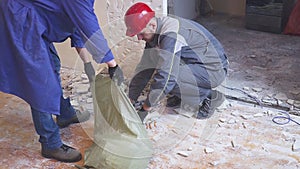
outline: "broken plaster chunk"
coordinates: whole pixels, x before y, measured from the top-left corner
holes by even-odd
[[[236,117],[239,116],[240,112],[239,114],[239,111],[235,111],[231,113],[231,115]]]
[[[192,147],[190,147],[186,150],[188,151],[192,151],[193,150]]]
[[[253,97],[258,98],[259,97],[257,93],[253,92],[249,92],[248,94]]]
[[[188,157],[189,155],[187,152],[183,151],[178,151],[177,154],[183,157]]]
[[[262,102],[267,103],[273,105],[277,105],[277,100],[274,99],[269,97],[270,96],[267,96],[263,98],[262,101]]]
[[[298,89],[292,89],[294,90],[290,90],[289,92],[294,95],[296,95],[300,94],[300,90]]]
[[[86,102],[88,103],[92,103],[93,102],[93,98],[88,98]]]
[[[244,129],[248,128],[247,127],[247,124],[243,122],[242,124]]]
[[[294,107],[299,108],[300,108],[300,104],[294,104]]]
[[[289,99],[286,101],[289,105],[293,105],[295,101],[291,99]]]
[[[247,56],[250,58],[256,58],[256,55],[254,54]]]
[[[220,164],[220,162],[218,161],[215,161],[208,163],[212,166],[216,166]]]
[[[274,116],[276,113],[270,110],[268,110],[263,113],[267,114],[267,116]]]
[[[88,79],[88,76],[85,74],[81,74],[81,79],[84,80]]]
[[[275,99],[285,101],[289,99],[287,97],[286,94],[283,93],[279,93],[275,95]]]
[[[257,113],[252,116],[256,117],[263,117],[265,115],[262,113]]]
[[[248,91],[250,90],[250,88],[245,86],[244,88],[243,86],[243,90]]]
[[[225,118],[221,118],[218,120],[222,123],[225,123],[227,120]]]
[[[214,149],[208,147],[207,146],[204,150],[206,154],[208,154],[214,152]]]
[[[249,119],[253,118],[253,116],[251,115],[241,115],[242,118],[246,120]]]
[[[293,103],[294,107],[300,108],[300,101],[294,101],[294,105]]]
[[[227,124],[235,124],[236,122],[236,120],[235,119],[231,119],[227,121]]]
[[[90,84],[78,84],[80,85],[76,86],[76,92],[79,94],[83,94],[88,93],[89,85]]]
[[[80,82],[83,84],[89,84],[89,80],[87,79],[85,79]]]
[[[235,145],[233,141],[231,139],[231,145],[234,149],[235,147]]]
[[[78,101],[74,100],[72,100],[70,101],[71,105],[76,107],[80,105],[79,104]]]
[[[300,151],[300,141],[299,140],[295,140],[295,142],[294,142],[292,147],[292,151],[296,152]]]
[[[260,88],[253,88],[251,89],[255,92],[260,92],[264,89]]]

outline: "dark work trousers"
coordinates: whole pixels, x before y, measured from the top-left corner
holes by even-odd
[[[198,65],[200,64],[181,64],[179,70],[180,68],[179,73],[177,84],[174,88],[170,93],[171,94],[181,98],[182,103],[193,106],[197,106],[202,103],[202,101],[208,97],[211,93],[212,88],[214,88],[218,86],[225,80],[226,74],[227,74],[225,69],[221,69],[218,71],[207,71],[206,67],[200,66]]]
[[[32,107],[31,108],[31,109],[34,125],[37,132],[40,136],[39,142],[40,142],[44,150],[45,149],[55,149],[59,147],[63,144],[61,140],[59,129],[58,125],[55,122],[52,116],[52,114],[46,112],[42,112],[37,110]],[[72,117],[76,114],[74,109],[70,103],[70,99],[69,98],[65,99],[61,95],[60,108],[60,115],[58,118],[68,119]],[[50,47],[50,51],[53,63],[55,73],[57,77],[59,82],[61,82],[60,77],[60,69],[61,67],[60,60],[55,49],[53,45],[51,43]]]

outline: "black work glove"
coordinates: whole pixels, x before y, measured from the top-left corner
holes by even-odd
[[[118,82],[116,83],[120,86],[121,84],[124,80],[123,72],[119,66],[117,65],[114,67],[109,67],[108,71],[111,79]]]
[[[144,104],[144,101],[132,101],[132,104],[137,111],[141,109],[143,104]]]
[[[95,71],[91,63],[92,62],[87,62],[89,63],[84,63],[84,70],[89,80],[89,82],[92,82],[94,80],[95,76]]]

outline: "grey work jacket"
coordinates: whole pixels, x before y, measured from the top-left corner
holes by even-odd
[[[214,78],[216,73],[227,71],[228,66],[228,62],[223,48],[219,41],[208,31],[203,26],[193,21],[181,18],[163,17],[157,19],[158,26],[153,41],[149,43],[146,43],[145,49],[141,60],[136,69],[136,74],[132,81],[129,91],[129,97],[135,101],[153,74],[153,81],[150,88],[151,88],[146,104],[150,106],[156,103],[160,100],[174,88],[178,82],[178,76],[181,64],[192,65],[196,64],[205,69],[209,78]],[[194,77],[203,72],[195,70],[191,70]]]

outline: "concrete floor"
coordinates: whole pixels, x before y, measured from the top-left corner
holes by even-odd
[[[293,143],[300,140],[299,125],[291,122],[285,125],[278,125],[272,122],[273,118],[281,112],[277,109],[265,108],[233,100],[229,100],[209,120],[198,120],[186,117],[167,109],[158,109],[157,127],[148,130],[149,135],[153,141],[155,149],[155,153],[149,165],[149,169],[166,168],[178,169],[183,168],[191,168],[195,169],[202,168],[284,168],[293,169],[300,168],[300,153],[292,150]],[[222,43],[229,57],[230,67],[228,79],[224,85],[242,89],[255,95],[259,100],[267,96],[274,99],[278,94],[285,94],[287,99],[283,98],[280,102],[284,102],[288,99],[293,100],[300,100],[300,71],[299,67],[300,61],[300,37],[254,31],[245,29],[243,18],[223,16],[215,16],[207,18],[201,18],[197,20],[209,29]],[[38,142],[38,137],[33,128],[29,106],[22,100],[11,95],[0,93],[0,160],[0,168],[26,169],[31,168],[73,168],[74,164],[62,163],[42,158],[40,154],[40,146]],[[72,99],[72,103],[79,107],[92,111],[92,106],[88,99],[91,95],[87,92],[82,92],[81,88],[86,88],[86,82],[82,83],[83,78],[79,72],[75,72],[71,69],[63,69],[63,85]],[[83,153],[92,144],[93,124],[93,115],[90,120],[82,124],[77,124],[61,131],[62,139],[68,144],[77,148]],[[224,90],[226,95],[242,97],[238,93],[228,90]],[[300,121],[298,116],[290,115],[295,120]],[[255,93],[252,88],[261,88]],[[76,164],[83,165],[83,160]],[[179,152],[184,153],[187,157],[182,156]],[[129,64],[124,66],[133,66]]]

